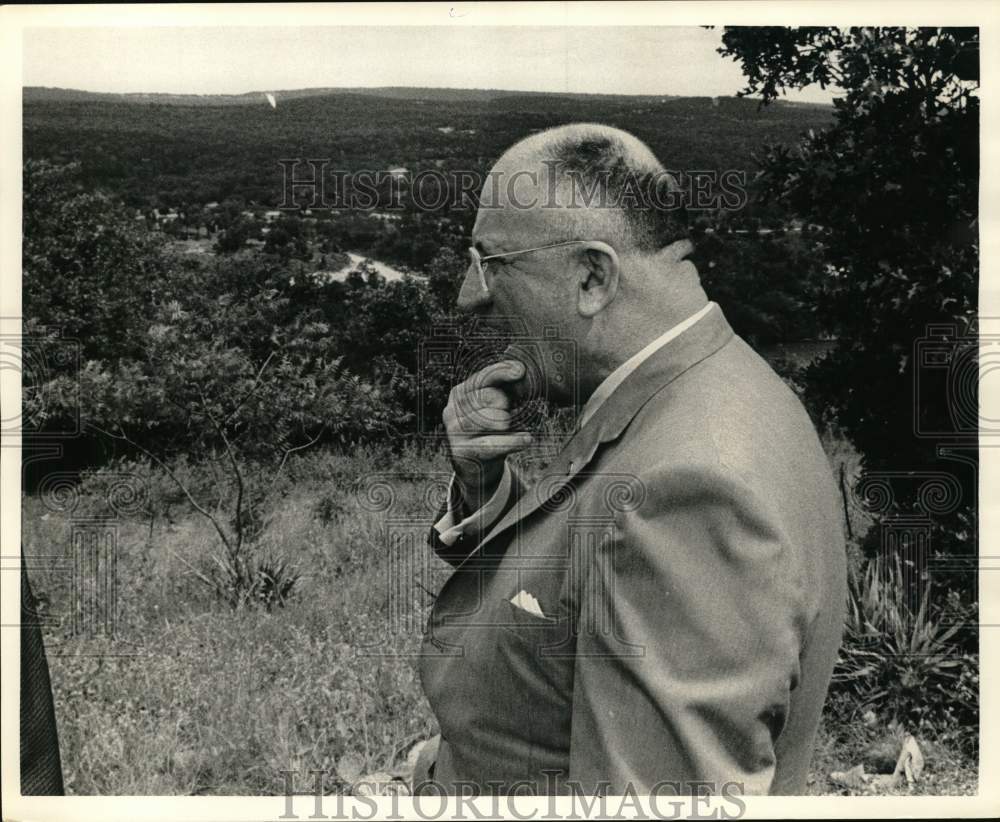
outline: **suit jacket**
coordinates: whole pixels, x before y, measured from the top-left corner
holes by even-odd
[[[690,792],[692,782],[739,783],[744,793],[798,794],[804,790],[811,751],[841,637],[846,591],[845,544],[837,495],[827,460],[803,406],[768,365],[734,334],[717,306],[706,317],[644,361],[570,440],[537,483],[528,488],[516,485],[504,515],[483,533],[469,533],[449,548],[430,536],[440,555],[456,567],[438,595],[427,624],[421,662],[422,684],[442,731],[432,778],[449,792],[464,791],[463,782],[484,793],[525,792]],[[510,601],[522,589],[539,600],[544,617],[515,607]]]

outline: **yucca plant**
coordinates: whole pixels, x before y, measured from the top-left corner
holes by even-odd
[[[289,563],[285,558],[269,557],[261,558],[256,564],[251,592],[252,597],[269,611],[276,605],[283,607],[290,596],[301,575]]]
[[[908,579],[898,555],[890,559],[877,556],[850,580],[848,607],[844,639],[833,682],[834,689],[848,691],[856,701],[855,711],[872,706],[898,720],[919,721],[930,718],[948,699],[962,672],[963,658],[957,653],[952,641],[960,626],[946,625],[932,606],[930,582]]]
[[[213,588],[217,596],[235,610],[248,606],[263,605],[269,612],[275,605],[284,606],[302,575],[285,559],[268,556],[250,561],[242,557],[223,557],[212,555],[215,566],[211,572],[211,576],[203,575],[192,567],[192,571]]]

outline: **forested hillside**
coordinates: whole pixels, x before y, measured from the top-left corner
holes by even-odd
[[[46,89],[25,89],[24,108],[24,158],[82,163],[86,182],[122,195],[129,206],[178,207],[235,197],[274,207],[281,199],[282,174],[279,158],[330,158],[331,167],[351,171],[404,166],[414,173],[426,168],[485,172],[504,149],[530,132],[573,121],[597,121],[624,128],[647,142],[670,169],[754,170],[753,152],[766,142],[794,143],[803,132],[830,124],[832,107],[779,103],[761,110],[755,100],[732,98],[615,97],[407,89],[418,96],[403,96],[400,90],[354,90],[288,99],[277,93],[277,108],[270,107],[263,93],[196,103],[187,97],[158,103],[156,95],[143,95],[140,102],[78,92],[58,94]]]

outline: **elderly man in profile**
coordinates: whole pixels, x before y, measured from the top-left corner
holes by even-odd
[[[459,306],[487,316],[517,318],[532,340],[531,357],[518,349],[454,387],[444,417],[454,472],[447,503],[430,536],[437,553],[456,568],[436,597],[422,649],[421,679],[442,733],[417,775],[449,793],[685,793],[696,791],[795,794],[804,792],[810,757],[841,636],[845,593],[845,546],[832,476],[814,428],[796,396],[730,327],[718,306],[708,301],[673,212],[649,197],[665,170],[647,146],[628,133],[600,125],[574,124],[533,135],[510,148],[496,164],[483,190]],[[527,487],[506,458],[531,443],[531,435],[511,426],[528,367],[553,401],[582,405],[574,433],[537,482]],[[570,343],[575,352],[574,368],[560,367],[551,347]]]

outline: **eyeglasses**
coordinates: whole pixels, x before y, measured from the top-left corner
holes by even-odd
[[[554,248],[586,243],[586,240],[575,240],[550,244],[537,247],[485,256],[481,256],[476,248],[470,246],[469,251],[471,261],[478,273],[483,291],[487,294],[491,293],[486,279],[487,264],[489,260],[526,254],[531,252]]]

